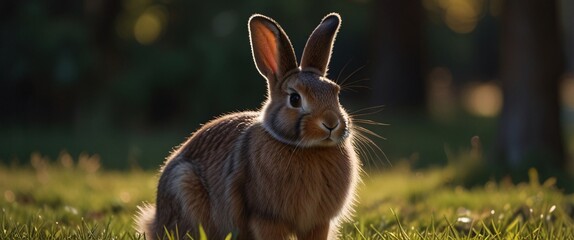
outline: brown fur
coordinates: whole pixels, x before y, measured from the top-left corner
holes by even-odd
[[[302,70],[291,63],[295,58],[290,42],[284,32],[275,21],[260,15],[254,15],[250,20],[250,34],[256,67],[269,83],[268,99],[260,112],[242,112],[225,115],[205,124],[174,152],[165,163],[159,182],[155,207],[151,205],[141,207],[138,219],[138,230],[150,238],[164,238],[167,229],[169,234],[198,236],[200,223],[209,239],[223,239],[229,232],[241,239],[336,239],[339,224],[350,216],[360,169],[352,142],[351,121],[338,100],[339,86],[325,77],[333,41],[339,27],[340,20],[337,14],[330,14],[309,37],[314,46],[306,46],[305,52],[320,52],[305,61],[310,63],[311,70]],[[290,96],[293,92],[301,96],[301,107],[290,106]]]

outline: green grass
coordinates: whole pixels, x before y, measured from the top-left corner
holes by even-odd
[[[555,179],[539,179],[536,170],[529,171],[530,181],[516,184],[509,181],[491,182],[470,189],[457,186],[457,168],[452,164],[448,167],[414,171],[408,164],[399,164],[381,171],[366,173],[360,190],[356,216],[353,221],[344,225],[342,231],[343,239],[574,239],[574,195],[565,194],[555,187]],[[109,171],[101,169],[97,157],[86,155],[73,159],[70,155],[62,154],[56,162],[51,162],[34,153],[29,166],[0,166],[0,239],[143,239],[133,230],[133,217],[138,205],[145,201],[153,201],[157,173],[134,170],[126,171]]]

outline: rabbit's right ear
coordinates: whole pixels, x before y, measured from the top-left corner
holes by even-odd
[[[268,80],[270,87],[274,86],[291,70],[298,68],[293,48],[289,39],[281,27],[272,19],[262,15],[256,14],[249,19],[249,34],[253,57],[257,68],[261,75]]]

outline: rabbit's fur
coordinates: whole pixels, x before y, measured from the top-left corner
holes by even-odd
[[[163,238],[167,232],[183,237],[187,234],[198,238],[200,223],[209,239],[223,239],[229,232],[239,239],[336,239],[339,223],[349,217],[354,199],[356,185],[359,180],[360,164],[353,146],[351,120],[338,101],[339,86],[325,77],[334,40],[340,25],[340,16],[333,13],[326,16],[310,37],[306,45],[300,66],[297,65],[295,54],[288,37],[275,21],[262,15],[253,15],[249,21],[249,28],[252,51],[257,68],[268,84],[268,98],[260,111],[228,114],[211,121],[201,127],[168,158],[163,167],[157,190],[156,206],[148,205],[140,208],[140,213],[137,219],[139,231],[145,234],[147,238]]]

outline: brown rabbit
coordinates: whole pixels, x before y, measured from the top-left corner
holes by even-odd
[[[274,20],[262,15],[253,15],[249,20],[249,31],[253,57],[258,70],[268,83],[267,100],[259,112],[242,112],[225,115],[205,124],[169,156],[163,167],[157,190],[156,207],[149,205],[141,208],[137,220],[140,232],[148,238],[163,238],[167,233],[182,237],[188,235],[198,238],[200,223],[209,239],[222,239],[231,232],[238,239],[336,239],[341,221],[349,218],[354,200],[356,186],[359,180],[360,164],[353,146],[353,135],[350,118],[340,104],[338,98],[340,87],[334,82],[326,78],[327,67],[329,63],[334,40],[341,22],[337,13],[327,15],[309,37],[299,67],[290,41],[284,31]]]

